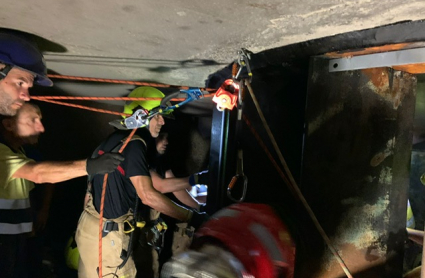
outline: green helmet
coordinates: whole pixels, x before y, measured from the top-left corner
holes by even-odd
[[[156,107],[160,106],[161,100],[138,100],[136,101],[127,101],[124,107],[124,111],[123,112],[127,114],[133,114],[133,109],[134,109],[139,106],[140,106],[149,111]],[[139,87],[135,89],[127,96],[129,97],[152,98],[164,98],[165,96],[161,91],[153,87]]]

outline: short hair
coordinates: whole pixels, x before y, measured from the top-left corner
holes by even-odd
[[[168,138],[168,133],[164,132],[160,133],[159,133],[158,137],[156,139],[157,142],[161,141],[167,138]]]
[[[37,109],[37,110],[41,111],[39,106],[36,104],[32,102],[25,102],[24,105],[27,104]],[[19,108],[18,112],[20,110]]]

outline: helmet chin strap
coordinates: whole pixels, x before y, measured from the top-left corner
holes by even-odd
[[[5,78],[9,72],[12,68],[12,66],[7,64],[6,64],[4,68],[0,70],[0,80]]]

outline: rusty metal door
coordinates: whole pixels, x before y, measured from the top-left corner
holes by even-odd
[[[320,57],[311,58],[306,110],[306,130],[303,151],[302,181],[301,188],[321,224],[354,277],[371,278],[383,277],[388,278],[402,276],[407,197],[415,102],[416,76],[389,68],[382,68],[337,72],[329,72],[327,59]],[[337,278],[346,276],[337,262],[318,234],[306,240],[305,244],[310,252],[299,253],[295,277]]]

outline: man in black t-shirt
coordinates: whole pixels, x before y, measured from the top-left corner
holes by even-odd
[[[130,278],[135,277],[136,273],[132,257],[126,256],[132,252],[128,249],[130,240],[129,233],[125,233],[126,223],[133,221],[133,212],[136,202],[140,197],[142,213],[148,211],[147,206],[180,221],[188,222],[196,228],[206,219],[206,215],[177,205],[155,189],[152,185],[147,158],[148,149],[154,147],[154,138],[158,136],[161,128],[165,123],[162,115],[158,114],[149,120],[149,125],[139,130],[123,151],[124,161],[115,171],[108,176],[103,212],[104,221],[102,247],[102,275],[107,275]],[[98,255],[100,198],[102,193],[103,176],[95,175],[92,182],[92,191],[88,202],[80,218],[76,234],[76,242],[80,253],[79,278],[98,278]],[[122,144],[128,136],[130,131],[117,131],[102,143],[96,153],[110,152],[120,148]],[[133,101],[125,106],[124,113],[131,114],[141,107],[149,111],[161,105],[159,100],[144,100],[142,101]],[[152,98],[164,98],[163,92],[151,87],[139,87],[131,92],[129,97]],[[156,271],[155,276],[159,276]]]

